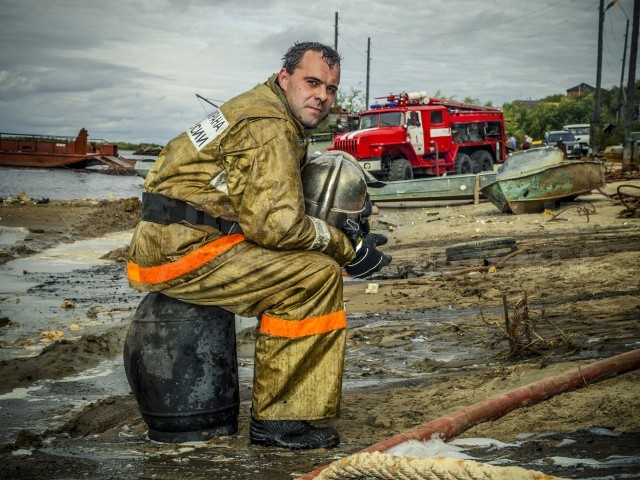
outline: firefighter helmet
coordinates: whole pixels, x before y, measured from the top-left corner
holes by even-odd
[[[347,219],[359,222],[366,207],[367,199],[367,178],[364,171],[355,158],[346,152],[340,151],[328,151],[307,162],[303,167],[301,173],[306,213],[313,217],[321,219],[334,227],[341,228]]]

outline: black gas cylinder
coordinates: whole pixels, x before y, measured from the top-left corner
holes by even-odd
[[[239,393],[235,330],[235,315],[218,307],[202,306],[183,302],[158,293],[150,293],[140,303],[126,337],[124,348],[124,364],[126,375],[138,404],[142,416],[149,428],[148,435],[151,440],[170,443],[208,440],[216,436],[234,434],[237,430],[237,420],[239,409]]]

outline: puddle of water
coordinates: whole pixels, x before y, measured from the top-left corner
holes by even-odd
[[[466,371],[478,367],[477,363],[487,355],[487,348],[480,345],[476,347],[468,346],[463,349],[453,342],[438,340],[435,336],[443,324],[449,324],[458,320],[477,317],[477,309],[452,309],[442,308],[425,311],[395,312],[384,312],[371,315],[355,314],[348,314],[347,320],[352,341],[346,353],[343,385],[345,389],[384,385],[388,386],[414,379],[434,378],[441,374],[439,367],[447,366],[446,371],[450,373],[455,368],[464,366]]]
[[[128,231],[110,235],[100,238],[59,245],[32,256],[14,260],[0,266],[0,314],[12,322],[2,329],[0,339],[7,345],[0,350],[0,360],[38,354],[51,341],[49,332],[62,332],[63,338],[72,339],[88,333],[100,333],[129,315],[144,295],[129,288],[123,266],[101,258],[105,253],[129,244],[132,232]],[[123,309],[123,298],[128,299]]]
[[[0,431],[0,443],[14,441],[21,429],[26,429],[38,434],[46,430],[59,428],[76,412],[90,403],[112,396],[129,394],[130,390],[124,371],[122,358],[114,358],[102,362],[96,367],[76,375],[57,380],[47,380],[39,381],[27,388],[19,388],[0,396],[0,417],[3,427]]]
[[[101,260],[100,257],[113,250],[128,245],[131,240],[133,231],[126,231],[109,234],[103,237],[85,240],[80,240],[72,243],[59,245],[31,256],[10,261],[0,268],[0,286],[7,284],[12,280],[22,275],[24,271],[31,273],[65,273],[96,265],[113,263],[108,260]]]
[[[21,241],[25,239],[29,233],[27,229],[23,227],[16,227],[0,226],[0,248],[5,248],[10,247]]]

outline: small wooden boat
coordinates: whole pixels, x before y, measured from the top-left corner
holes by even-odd
[[[145,179],[148,173],[155,163],[156,159],[141,159],[136,161],[134,165],[134,169],[137,175]]]
[[[501,212],[520,214],[541,212],[546,208],[551,208],[561,201],[570,201],[597,188],[604,186],[604,163],[597,161],[565,160],[562,151],[555,147],[544,147],[512,154],[498,170],[495,181],[483,187],[481,191]]]
[[[101,163],[109,167],[126,168],[132,169],[133,162],[118,156],[118,145],[108,143],[102,140],[88,141],[87,129],[82,128],[77,137],[50,136],[27,134],[16,134],[0,133],[0,166],[19,167],[54,168],[66,167],[77,168],[83,168],[93,163]]]
[[[470,174],[430,177],[408,180],[385,182],[376,182],[369,186],[368,190],[371,200],[376,202],[451,200],[465,200],[474,199],[477,188],[479,193],[479,189],[495,181],[496,173],[491,171]]]

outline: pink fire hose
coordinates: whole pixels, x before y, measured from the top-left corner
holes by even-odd
[[[377,452],[384,452],[395,446],[410,440],[424,441],[430,439],[435,433],[443,440],[449,439],[480,423],[497,418],[517,408],[534,404],[558,394],[570,391],[627,372],[640,368],[640,348],[625,353],[592,363],[582,367],[538,381],[461,409],[453,413],[417,427],[407,432],[396,435],[362,450],[356,453]],[[329,465],[325,465],[301,477],[301,480],[309,480],[314,478]]]

